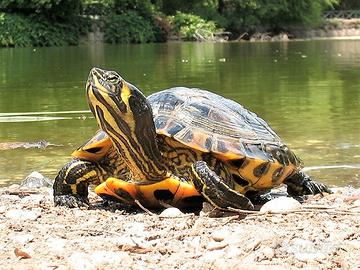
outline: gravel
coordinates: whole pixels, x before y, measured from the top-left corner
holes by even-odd
[[[336,193],[323,196],[318,195],[309,197],[304,203],[281,213],[277,210],[249,213],[227,213],[222,216],[214,218],[205,212],[200,215],[184,213],[173,207],[160,212],[144,212],[140,210],[130,211],[115,204],[105,205],[92,192],[90,198],[92,204],[91,208],[71,209],[54,206],[50,188],[29,189],[13,186],[0,189],[0,253],[1,269],[114,269],[115,267],[123,269],[292,269],[359,269],[360,261],[360,190],[348,187],[336,189]]]

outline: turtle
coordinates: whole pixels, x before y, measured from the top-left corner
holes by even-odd
[[[89,106],[100,128],[98,132],[72,154],[73,159],[60,170],[54,182],[54,204],[74,207],[88,204],[88,184],[96,184],[95,192],[106,200],[113,200],[132,205],[140,204],[148,208],[163,208],[164,204],[182,208],[200,208],[205,201],[219,209],[254,209],[253,201],[256,196],[264,193],[281,184],[287,185],[287,193],[291,196],[297,196],[327,192],[332,193],[326,185],[315,181],[301,170],[303,163],[276,134],[263,119],[236,102],[209,91],[195,88],[175,87],[157,92],[147,97],[135,86],[123,79],[117,72],[93,67],[90,72],[86,85],[86,95]]]

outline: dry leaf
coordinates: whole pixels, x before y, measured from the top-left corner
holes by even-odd
[[[21,259],[27,259],[32,257],[28,254],[28,253],[24,251],[19,249],[20,248],[15,248],[14,252],[16,256],[20,258]]]

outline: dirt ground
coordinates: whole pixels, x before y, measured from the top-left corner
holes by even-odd
[[[51,189],[21,189],[17,184],[0,190],[0,269],[115,269],[193,269],[343,269],[360,269],[360,189],[346,188],[336,188],[334,194],[310,197],[300,208],[283,213],[260,212],[244,214],[239,213],[225,214],[210,211],[199,215],[178,213],[173,208],[161,214],[139,210],[134,212],[114,208],[114,205],[105,206],[95,195],[91,194],[92,207],[88,209],[70,209],[53,206]]]

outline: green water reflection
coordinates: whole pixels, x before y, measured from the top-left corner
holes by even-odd
[[[104,45],[77,47],[22,49],[0,49],[0,116],[7,117],[0,119],[0,142],[33,141],[46,140],[56,145],[44,149],[21,149],[0,151],[0,185],[19,182],[24,176],[35,170],[53,178],[57,171],[69,158],[69,153],[94,133],[97,128],[95,121],[88,112],[79,112],[59,114],[51,112],[88,110],[84,95],[84,84],[91,67],[96,66],[117,70],[129,81],[135,84],[147,94],[173,86],[198,87],[214,91],[239,102],[263,117],[305,162],[305,166],[348,165],[358,168],[319,168],[308,172],[323,181],[331,184],[360,186],[360,41],[313,41],[306,42],[272,43],[227,43],[223,44],[201,43],[182,43],[131,45]],[[45,112],[43,121],[34,118],[27,121],[15,120],[9,112],[21,117],[23,112]]]

